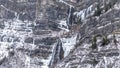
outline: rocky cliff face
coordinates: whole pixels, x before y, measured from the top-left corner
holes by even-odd
[[[120,39],[119,37],[120,33],[119,29],[120,29],[120,23],[119,17],[120,19],[120,4],[119,0],[0,0],[0,68],[119,68],[119,53]]]

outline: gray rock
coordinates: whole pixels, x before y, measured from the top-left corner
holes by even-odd
[[[33,43],[33,38],[32,37],[28,37],[25,39],[25,43]]]

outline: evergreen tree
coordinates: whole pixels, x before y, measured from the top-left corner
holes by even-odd
[[[117,42],[115,34],[113,34],[113,41],[116,46],[117,44]]]
[[[98,48],[97,47],[97,42],[96,44],[97,41],[96,36],[93,36],[92,40],[92,44],[91,48],[94,49]]]
[[[101,46],[105,46],[105,45],[109,44],[110,41],[109,40],[106,35],[104,37],[103,35],[102,44]]]
[[[100,15],[102,11],[102,10],[99,5],[97,5],[97,9],[94,14],[94,16],[100,16]]]

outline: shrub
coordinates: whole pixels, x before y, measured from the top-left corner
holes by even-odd
[[[105,11],[106,13],[112,6],[112,4],[110,3],[107,4],[106,3],[104,7]]]
[[[113,34],[113,41],[116,46],[117,44],[117,42],[115,34]]]
[[[94,57],[93,61],[93,65],[94,67],[97,63],[98,65],[99,60],[98,62]]]
[[[106,2],[104,7],[105,11],[105,12],[109,10],[111,7],[112,9],[112,5],[113,7],[117,1],[118,0],[114,0],[110,2],[106,4]]]
[[[101,46],[103,46],[108,45],[110,41],[109,40],[106,35],[104,36],[103,37]]]
[[[100,16],[100,15],[102,11],[102,10],[99,5],[97,5],[97,9],[94,14],[94,16]]]
[[[96,36],[93,36],[92,41],[92,46],[91,47],[92,49],[96,49],[97,47],[96,40],[97,42]]]

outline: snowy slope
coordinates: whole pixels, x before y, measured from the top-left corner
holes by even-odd
[[[74,47],[76,43],[77,35],[77,34],[73,35],[72,37],[68,38],[61,38],[62,43],[62,47],[63,47],[65,54],[64,52],[64,57],[68,56],[70,52],[70,50],[71,52]]]
[[[98,50],[92,50],[89,48],[91,45],[91,43],[87,44],[88,43],[84,43],[73,52],[73,54],[72,54],[68,57],[63,60],[63,62],[59,63],[56,67],[56,68],[60,68],[64,67],[69,68],[73,67],[80,68],[87,68],[85,67],[90,68],[101,68],[103,67],[108,68],[110,67],[115,68],[119,68],[119,61],[120,63],[119,57],[120,59],[119,51],[120,43],[117,43],[117,45],[116,45],[112,42],[105,46],[106,47],[101,47],[100,44],[100,40],[101,40],[99,37],[97,44],[98,42]],[[118,42],[120,41],[120,34],[116,34],[116,38]],[[114,36],[110,35],[109,34],[108,38],[112,38]],[[93,60],[94,58],[95,60],[95,61]]]
[[[93,15],[95,11],[95,9],[96,9],[94,4],[90,6],[89,7],[79,11],[80,12],[74,12],[74,14],[75,16],[83,21],[87,18]]]

